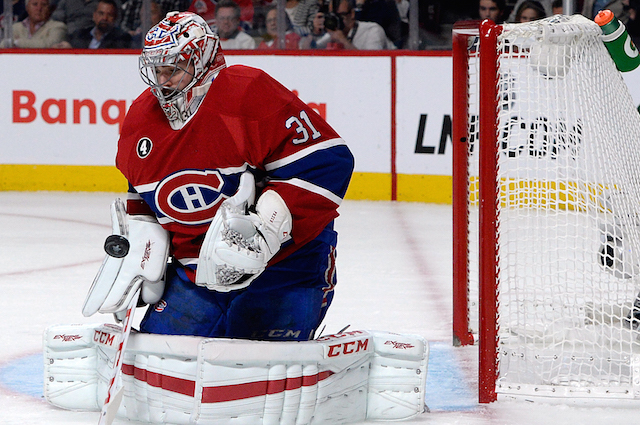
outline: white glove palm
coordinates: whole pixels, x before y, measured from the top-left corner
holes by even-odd
[[[248,206],[252,203],[255,187],[253,176],[247,172],[242,178],[238,193],[222,203],[207,232],[200,252],[198,269],[196,275],[196,284],[217,291],[226,292],[246,287],[264,271],[268,262],[279,250],[282,243],[290,237],[292,218],[287,206],[279,195],[273,191],[267,191],[258,200],[255,213],[248,211]]]

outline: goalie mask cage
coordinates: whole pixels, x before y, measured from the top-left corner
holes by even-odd
[[[581,16],[556,16],[531,23],[495,25],[489,21],[456,23],[453,38],[453,130],[454,344],[479,344],[479,398],[482,403],[510,397],[576,403],[624,404],[640,399],[640,346],[634,320],[629,320],[639,288],[640,221],[640,117],[623,80],[603,44],[599,25]]]

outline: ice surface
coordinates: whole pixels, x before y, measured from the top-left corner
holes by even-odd
[[[640,415],[636,409],[626,408],[577,407],[516,402],[502,402],[485,405],[477,404],[477,347],[455,348],[451,346],[452,243],[450,206],[391,202],[345,201],[340,208],[341,216],[335,224],[339,234],[338,257],[338,282],[335,299],[325,321],[325,333],[337,332],[349,323],[352,329],[370,329],[419,334],[430,341],[431,350],[426,400],[432,411],[404,424],[569,424],[637,423]],[[109,205],[115,197],[125,195],[106,193],[0,192],[0,313],[0,425],[48,424],[97,424],[98,412],[71,412],[51,407],[42,399],[42,332],[49,324],[113,322],[108,314],[86,318],[81,315],[81,307],[90,284],[103,258],[102,243],[110,231]],[[114,424],[132,424],[117,419]]]

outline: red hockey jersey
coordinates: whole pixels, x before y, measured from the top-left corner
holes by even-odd
[[[323,119],[290,91],[262,71],[249,67],[236,65],[223,69],[214,80],[196,114],[179,130],[173,130],[153,94],[148,89],[133,103],[124,121],[115,164],[131,184],[127,211],[131,214],[153,213],[172,236],[172,254],[184,265],[195,265],[204,235],[221,202],[237,191],[240,175],[249,168],[264,185],[264,189],[276,190],[287,203],[293,218],[292,243],[283,248],[271,262],[276,262],[315,238],[338,215],[336,210],[345,194],[353,169],[353,157],[345,143]]]

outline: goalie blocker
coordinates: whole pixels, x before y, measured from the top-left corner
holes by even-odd
[[[124,204],[118,197],[110,206],[112,230],[112,235],[107,238],[104,246],[106,255],[85,300],[82,311],[84,316],[89,317],[97,312],[117,314],[125,310],[140,286],[143,301],[148,304],[153,304],[160,300],[164,290],[164,275],[169,255],[170,240],[168,232],[152,218],[145,216],[128,216]]]
[[[399,420],[412,418],[425,410],[424,394],[427,374],[428,344],[422,337],[381,332],[352,331],[303,342],[274,342],[145,334],[137,333],[130,336],[129,345],[124,354],[123,371],[124,398],[117,415],[130,420],[162,424],[341,424],[372,420]],[[114,353],[119,341],[120,329],[113,325],[57,325],[47,329],[44,335],[44,396],[49,403],[62,408],[76,410],[99,410],[106,393]]]

